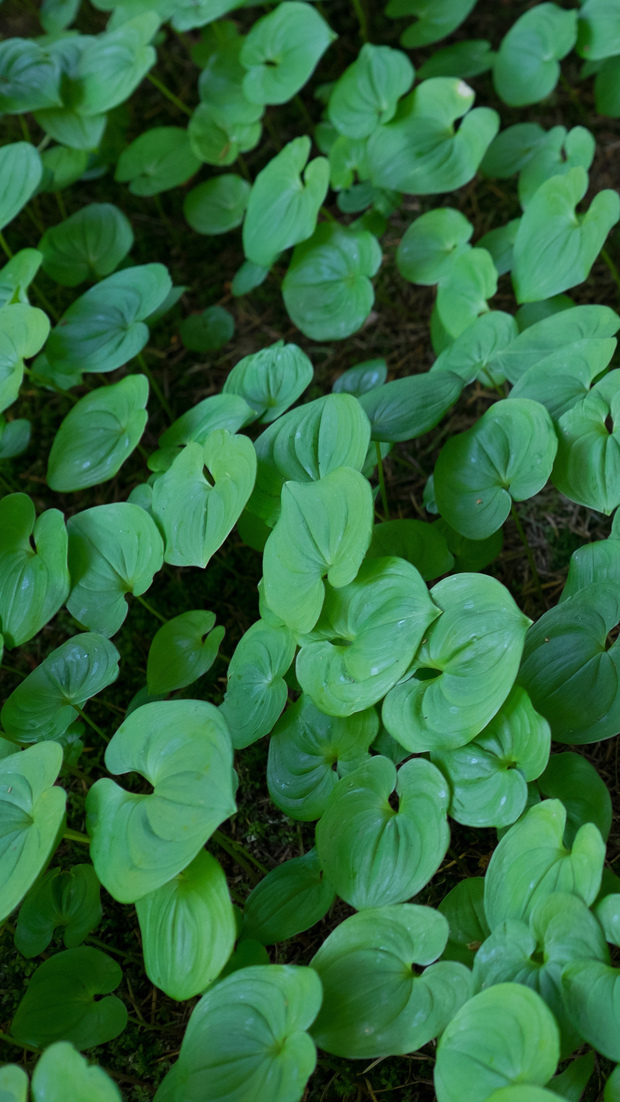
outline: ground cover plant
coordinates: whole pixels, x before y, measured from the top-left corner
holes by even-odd
[[[620,2],[493,4],[469,0],[248,4],[225,0],[4,0],[0,7],[0,244],[7,260],[0,272],[0,1022],[1,1102],[251,1102],[412,1101],[488,1102],[620,1100],[620,833],[616,825],[620,712],[620,389],[615,150],[620,103]]]

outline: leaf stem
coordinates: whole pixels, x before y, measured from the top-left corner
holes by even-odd
[[[299,94],[294,95],[294,101],[301,113],[307,126],[309,127],[311,133],[314,132],[315,125],[314,121]]]
[[[173,104],[180,110],[191,118],[193,111],[189,108],[162,82],[156,77],[149,73],[147,78],[151,84],[155,87]]]
[[[375,441],[377,460],[378,477],[381,497],[385,521],[390,521],[390,515],[385,482],[382,456],[379,441]]]
[[[246,162],[242,154],[239,152],[237,156],[237,162],[245,179],[251,184],[252,182],[252,178],[250,173]]]
[[[537,592],[543,606],[547,609],[548,605],[543,592],[539,576],[530,546],[513,502],[511,505],[511,514],[520,538],[523,544],[530,567]]]
[[[109,737],[105,734],[98,725],[94,723],[76,703],[72,703],[72,707],[77,711],[81,719],[88,725],[106,742],[110,741]]]
[[[607,266],[619,292],[620,292],[620,273],[615,263],[606,249],[604,247],[601,251],[601,257]]]
[[[8,1044],[23,1050],[37,1054],[40,1054],[42,1050],[28,1044],[20,1042],[11,1036],[0,1031],[0,1040]]]
[[[164,411],[167,415],[171,422],[174,421],[174,414],[158,383],[154,377],[141,352],[137,354],[136,358],[141,369],[146,376],[152,389]]]
[[[244,847],[217,829],[212,836],[215,841],[231,856],[236,859],[240,857],[250,862],[266,876],[268,870]],[[243,864],[242,867],[247,867]]]
[[[66,220],[68,216],[64,200],[59,190],[55,192],[55,196],[59,209],[62,219]]]
[[[352,0],[353,5],[359,25],[361,37],[365,43],[368,41],[368,24],[366,15],[362,6],[361,0]]]
[[[33,281],[30,285],[36,296],[40,301],[44,309],[56,324],[59,320],[60,315],[52,306],[48,299],[38,286]]]
[[[12,259],[13,255],[14,255],[2,233],[0,231],[0,246],[8,259]]]
[[[143,605],[150,613],[158,619],[164,624],[168,622],[166,618],[155,609],[140,595],[134,593],[133,595],[137,601]]]
[[[91,841],[88,835],[68,828],[67,827],[63,833],[63,839],[80,843],[81,844],[90,846]]]

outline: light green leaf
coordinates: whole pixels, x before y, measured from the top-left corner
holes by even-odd
[[[49,487],[58,492],[75,491],[107,481],[114,477],[125,460],[137,446],[143,434],[148,417],[146,409],[148,394],[148,381],[144,375],[128,375],[118,383],[98,388],[85,395],[71,409],[63,421],[54,439],[48,460],[47,479]]]
[[[39,270],[42,260],[42,255],[38,250],[27,248],[18,251],[0,270],[0,309],[10,304],[28,304],[27,291],[29,286]]]
[[[81,209],[58,225],[47,230],[38,245],[43,257],[43,270],[54,280],[64,286],[74,287],[86,280],[94,280],[112,274],[133,246],[134,237],[130,223],[122,212],[111,203],[93,203]]]
[[[344,72],[333,87],[328,103],[328,117],[333,126],[345,136],[354,139],[368,138],[378,125],[389,122],[394,115],[399,99],[409,91],[414,79],[414,69],[406,54],[386,46],[376,46],[365,42],[356,60]]]
[[[376,274],[381,262],[381,248],[376,238],[368,230],[342,226],[333,221],[319,224],[312,237],[296,246],[288,269],[282,284],[284,303],[291,319],[306,337],[319,341],[343,339],[360,329],[370,312],[374,301],[374,289],[369,278]],[[282,0],[286,5],[297,0]]]
[[[45,351],[51,366],[58,371],[70,373],[111,371],[129,361],[141,351],[150,336],[146,320],[163,301],[171,289],[171,279],[163,264],[154,263],[124,269],[115,273],[88,290],[67,309],[50,335]]]
[[[529,369],[561,349],[568,353],[576,343],[613,337],[620,326],[620,317],[608,307],[595,305],[580,305],[567,308],[543,318],[528,326],[508,345],[499,351],[495,360],[495,369],[501,371],[511,383],[516,383]],[[585,351],[586,345],[582,343],[579,347]]]
[[[82,0],[43,0],[39,14],[43,29],[48,33],[58,32],[64,30],[75,20]]]
[[[299,636],[300,649],[296,663],[296,675],[303,690],[321,711],[331,716],[347,716],[370,707],[382,699],[407,670],[429,626],[441,611],[434,605],[418,570],[405,560],[389,557],[372,559],[362,564],[355,579],[340,589],[328,589],[320,617],[310,634]]]
[[[478,246],[489,251],[498,275],[503,275],[511,270],[513,262],[514,243],[520,222],[519,218],[511,220],[504,226],[485,233],[478,241]]]
[[[536,103],[545,98],[552,92],[560,76],[559,60],[566,56],[575,44],[577,33],[577,12],[562,9],[554,3],[541,3],[521,15],[503,38],[496,56],[493,69],[493,79],[496,92],[503,101],[513,107]]]
[[[547,133],[537,122],[520,122],[502,129],[492,141],[482,161],[481,170],[486,176],[505,179],[520,171],[529,161],[541,144],[547,140]]]
[[[376,755],[368,762],[342,778],[332,792],[325,811],[316,828],[316,844],[320,863],[338,895],[357,910],[406,901],[415,895],[428,883],[439,867],[448,847],[450,834],[447,822],[448,786],[442,774],[428,760],[417,758],[402,765],[399,770],[386,758]],[[396,791],[398,810],[394,810],[389,801],[392,791]]]
[[[54,146],[40,153],[43,169],[43,176],[39,191],[48,192],[57,192],[69,187],[83,176],[87,169],[89,158],[88,151],[72,149],[65,146]]]
[[[614,370],[593,387],[586,396],[560,417],[557,426],[558,450],[551,480],[559,490],[572,500],[610,515],[620,502],[620,371]]]
[[[99,880],[119,902],[134,902],[159,888],[181,872],[196,856],[217,827],[235,811],[231,740],[225,722],[213,705],[195,699],[149,703],[133,711],[119,728],[106,749],[105,762],[111,773],[120,774],[137,771],[153,786],[152,794],[129,794],[109,778],[99,779],[90,789],[86,798],[87,828],[91,836],[91,855]]]
[[[521,501],[532,497],[544,487],[551,474],[557,449],[557,440],[552,421],[546,409],[537,402],[524,398],[495,402],[472,428],[449,439],[440,452],[434,471],[435,498],[440,512],[451,527],[470,539],[484,539],[500,528],[509,515],[513,500]]]
[[[582,215],[577,214],[575,208],[585,194],[588,187],[588,176],[585,169],[576,166],[563,176],[555,176],[541,184],[529,203],[520,223],[515,242],[512,276],[517,302],[522,303],[545,299],[577,285],[585,280],[609,233],[620,217],[620,200],[617,193],[610,189],[600,191],[593,200],[588,211]]]
[[[452,795],[449,813],[457,822],[476,827],[505,827],[516,821],[525,808],[528,794],[527,784],[541,775],[549,759],[551,736],[549,725],[534,709],[525,691],[515,685],[505,702],[484,730],[466,746],[454,750],[432,753],[431,759],[449,779]]]
[[[190,685],[210,669],[217,657],[219,646],[225,634],[225,627],[214,628],[216,618],[213,612],[198,610],[183,613],[169,620],[156,633],[150,646],[147,663],[147,686],[150,694],[166,694]]]
[[[280,252],[312,236],[315,230],[318,213],[327,193],[329,180],[329,166],[326,158],[316,158],[307,164],[310,153],[311,139],[304,135],[288,143],[259,173],[251,188],[243,230],[243,246],[246,257],[254,263],[269,268]]]
[[[614,1061],[620,1061],[620,971],[602,962],[591,960],[579,960],[568,964],[562,973],[561,986],[567,1014],[578,1033],[602,1055]]]
[[[501,983],[477,994],[459,1010],[442,1035],[438,1046],[434,1077],[438,1102],[485,1102],[503,1087],[522,1084],[543,1087],[555,1072],[559,1058],[559,1033],[554,1017],[541,997],[521,984]],[[526,1102],[540,1102],[537,1098],[528,1094]]]
[[[271,945],[288,939],[309,929],[324,917],[335,900],[335,892],[321,869],[315,849],[311,849],[305,855],[287,860],[269,872],[250,893],[244,907],[242,933],[244,938],[254,939],[265,945]]]
[[[29,958],[39,955],[48,947],[57,928],[62,928],[65,948],[77,948],[98,925],[102,917],[100,898],[100,885],[91,864],[79,864],[65,871],[55,868],[48,872],[33,885],[20,908],[15,935],[15,946],[20,953]]]
[[[40,1058],[35,1068],[32,1080],[32,1089],[34,1102],[66,1102],[70,1099],[88,1098],[89,1102],[121,1102],[121,1095],[114,1081],[98,1066],[89,1064],[84,1057],[75,1051],[70,1043],[61,1041],[50,1045]]]
[[[242,398],[232,394],[215,394],[194,405],[164,431],[159,440],[160,447],[165,448],[179,446],[193,442],[203,445],[209,433],[217,429],[225,429],[235,434],[242,426],[253,419],[253,411]]]
[[[49,320],[42,310],[20,303],[15,303],[3,307],[0,311],[0,411],[4,410],[17,399],[25,370],[24,359],[35,355],[44,343],[49,332]]]
[[[188,124],[188,135],[193,154],[202,162],[220,167],[232,165],[240,154],[255,148],[261,139],[262,125],[259,121],[264,109],[245,101],[246,105],[238,116],[234,112],[237,105],[235,101],[226,103],[220,99],[218,104],[212,102],[202,103],[196,108]],[[226,94],[230,93],[227,87]]]
[[[604,582],[609,580],[615,583],[620,583],[620,541],[614,538],[613,528],[608,539],[595,541],[578,548],[571,556],[566,581],[560,597],[560,603],[573,596],[582,589],[594,582]]]
[[[27,494],[18,493],[5,496],[0,502],[0,625],[7,648],[19,646],[34,637],[62,606],[69,592],[70,580],[67,562],[67,535],[62,513],[55,509],[47,510],[36,520],[34,504]]]
[[[220,708],[228,724],[233,744],[236,749],[244,748],[270,732],[285,706],[288,694],[288,686],[283,678],[292,663],[296,648],[293,635],[286,626],[273,627],[261,620],[257,620],[242,637],[233,654],[228,668],[226,693]]]
[[[559,126],[551,129],[546,136],[546,140],[539,143],[529,159],[520,171],[518,186],[521,205],[525,209],[539,187],[549,178],[565,174],[575,167],[581,166],[587,171],[593,162],[596,141],[590,131],[578,125],[567,132],[565,127]]]
[[[565,848],[563,840],[567,812],[559,800],[546,800],[529,809],[503,836],[492,856],[485,878],[485,912],[491,930],[507,919],[527,921],[535,905],[555,891],[569,892],[579,896],[589,905],[595,900],[599,889],[606,847],[597,828],[593,823],[584,824],[576,834],[572,850]]]
[[[462,964],[442,962],[432,965],[444,948],[448,933],[448,924],[442,915],[428,907],[406,904],[398,906],[381,906],[347,918],[329,936],[310,963],[320,977],[324,993],[323,1004],[311,1032],[322,1049],[339,1056],[368,1059],[380,1055],[401,1055],[416,1050],[440,1033],[471,994],[471,974]],[[420,972],[416,966],[432,964]]]
[[[618,13],[612,0],[586,0],[581,5],[578,14],[578,36],[576,51],[581,57],[591,61],[603,59],[620,53],[620,25],[618,21]]]
[[[4,921],[18,905],[46,866],[54,851],[65,816],[66,795],[63,789],[54,785],[62,764],[62,750],[58,744],[49,742],[0,758],[0,881],[1,893],[0,918]]]
[[[446,273],[440,281],[437,291],[436,310],[441,324],[448,335],[454,339],[475,322],[478,316],[489,309],[487,299],[496,294],[498,274],[490,254],[483,248],[475,247],[464,252],[454,258]]]
[[[78,107],[81,114],[88,116],[97,115],[106,112],[124,102],[137,87],[156,62],[156,51],[149,43],[160,26],[160,19],[156,12],[148,10],[114,30],[106,31],[90,40],[81,54],[78,69],[81,91]]]
[[[156,127],[141,134],[120,154],[115,171],[115,180],[129,185],[129,190],[133,195],[144,196],[156,195],[186,183],[199,169],[200,161],[193,151],[187,131],[179,127]]]
[[[395,380],[362,395],[359,400],[371,423],[371,440],[383,442],[401,442],[420,436],[434,428],[459,396],[463,388],[463,380],[456,374],[450,371],[433,374],[427,372]]]
[[[43,169],[38,151],[28,142],[23,141],[3,146],[0,150],[0,231],[12,221],[29,200],[41,181]],[[10,39],[0,44],[0,51],[22,40]],[[0,105],[3,97],[0,93]],[[2,62],[0,57],[0,68]]]
[[[396,265],[401,275],[410,282],[425,285],[436,284],[449,273],[455,260],[470,248],[469,243],[474,227],[460,211],[449,207],[442,207],[422,214],[412,222],[401,239],[396,252]]]
[[[113,1039],[121,1033],[127,1023],[127,1011],[123,1001],[109,993],[117,988],[122,978],[122,971],[118,963],[100,950],[89,947],[80,947],[58,953],[44,961],[33,974],[13,1019],[12,1034],[23,1043],[43,1048],[57,1041],[68,1040],[79,1049],[87,1049]],[[104,994],[107,998],[95,998]]]
[[[263,562],[266,601],[274,613],[295,632],[306,633],[312,630],[321,612],[325,595],[324,576],[334,588],[342,588],[354,579],[370,542],[372,530],[372,493],[368,482],[359,472],[347,467],[339,467],[315,482],[307,483],[286,482],[282,489],[282,514],[266,543]]]
[[[332,393],[349,393],[357,397],[382,385],[387,379],[387,365],[384,359],[378,358],[357,364],[339,375],[332,386]]]
[[[413,662],[413,677],[390,690],[383,707],[383,722],[392,736],[411,752],[452,750],[469,742],[486,727],[507,697],[516,677],[529,620],[520,611],[508,591],[495,579],[485,575],[464,573],[444,579],[432,588],[431,597],[443,614],[431,624]]]
[[[0,111],[10,114],[27,112],[57,106],[62,103],[59,86],[61,74],[56,55],[35,41],[18,37],[7,37],[0,45]],[[16,147],[8,146],[3,149],[3,153]]]
[[[236,933],[234,913],[224,872],[214,857],[202,848],[191,863],[168,882],[137,900],[136,910],[141,932],[146,973],[151,981],[171,998],[181,1001],[192,998],[206,989],[222,970],[233,950]]]
[[[592,1050],[582,1055],[577,1057],[571,1061],[563,1072],[553,1077],[549,1084],[555,1093],[564,1098],[569,1102],[579,1102],[594,1071],[595,1055]]]
[[[474,321],[446,348],[441,352],[431,367],[431,372],[448,371],[460,376],[465,383],[473,382],[477,377],[484,384],[497,385],[505,380],[503,373],[495,368],[496,356],[518,336],[518,329],[514,318],[505,312],[492,310],[484,313]]]
[[[153,488],[153,515],[163,531],[166,543],[165,561],[174,565],[204,567],[225,540],[246,504],[254,485],[256,470],[256,457],[253,445],[247,437],[231,434],[227,430],[215,429],[209,433],[203,445],[192,443],[186,445],[167,471],[157,480]],[[205,466],[211,474],[213,481],[208,481],[204,474]]]
[[[7,1064],[0,1067],[0,1097],[3,1102],[28,1102],[28,1075],[19,1065]]]
[[[484,39],[472,39],[458,42],[440,49],[427,59],[417,72],[418,79],[423,80],[433,77],[457,77],[465,79],[476,76],[491,69],[495,55],[490,42]]]
[[[276,725],[270,741],[267,771],[267,782],[270,795],[274,803],[291,818],[302,821],[312,821],[320,818],[340,778],[367,762],[369,757],[369,748],[377,734],[379,726],[378,717],[373,708],[350,717],[332,718],[320,711],[303,692],[298,701],[287,710]]]
[[[109,640],[95,633],[82,633],[74,636],[51,652],[17,687],[6,699],[0,717],[8,737],[17,742],[28,743],[57,739],[78,718],[78,710],[93,696],[115,681],[118,676],[119,652]]]
[[[294,0],[284,0],[277,7],[254,23],[241,48],[240,61],[246,71],[242,89],[248,100],[258,104],[282,104],[291,99],[308,81],[320,59],[336,36],[322,17],[312,5]]]
[[[476,0],[389,0],[385,13],[391,18],[396,18],[412,15],[416,16],[416,22],[406,29],[401,36],[402,44],[408,48],[428,45],[437,41],[452,33],[464,20],[475,5]]]
[[[155,523],[147,513],[136,505],[123,502],[97,506],[77,514],[69,519],[67,527],[69,535],[69,567],[71,575],[71,590],[67,603],[68,610],[81,626],[110,637],[119,630],[127,615],[128,608],[125,598],[126,593],[143,594],[151,586],[154,576],[163,566],[163,541]]]
[[[306,354],[295,344],[286,344],[281,340],[240,360],[229,373],[222,389],[224,394],[237,394],[245,400],[262,423],[269,423],[280,417],[301,395],[310,384],[313,377],[312,363]]]
[[[574,345],[559,349],[528,369],[518,380],[509,395],[510,399],[529,398],[545,406],[553,420],[557,422],[561,416],[587,396],[594,378],[602,372],[612,358],[617,342],[615,337],[577,341]]]
[[[242,223],[250,194],[251,186],[245,179],[233,174],[223,174],[214,177],[200,184],[189,192],[184,200],[183,213],[189,225],[198,233],[208,235],[224,234],[237,227]]]

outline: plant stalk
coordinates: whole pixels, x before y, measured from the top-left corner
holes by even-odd
[[[12,259],[13,255],[14,255],[2,233],[0,231],[0,246],[8,259]]]
[[[382,456],[379,442],[375,441],[377,460],[378,477],[381,497],[385,521],[390,521],[390,515],[385,482]]]
[[[217,829],[212,836],[214,840],[234,858],[243,858],[246,862],[250,862],[265,875],[268,871],[247,849]]]
[[[164,624],[168,622],[167,619],[154,608],[140,595],[134,593],[133,595],[137,601],[143,605],[143,607]]]
[[[63,839],[80,843],[81,844],[90,846],[90,839],[88,835],[68,828],[67,827],[63,833]]]
[[[0,1032],[0,1040],[14,1047],[39,1055],[40,1055],[42,1050],[28,1044],[18,1041],[10,1035]]]
[[[100,727],[91,720],[77,704],[73,703],[72,706],[78,713],[81,719],[95,731],[105,742],[109,742],[110,740],[108,736],[104,734]]]
[[[190,118],[194,112],[189,108],[162,82],[156,77],[151,74],[147,74],[147,78],[151,84],[155,87],[175,106]]]
[[[146,376],[152,389],[164,411],[167,415],[171,422],[174,421],[174,414],[158,383],[154,377],[142,353],[138,353],[136,358],[141,369]]]
[[[352,0],[353,5],[358,21],[360,31],[360,35],[364,42],[368,42],[368,23],[365,11],[362,6],[361,0]]]

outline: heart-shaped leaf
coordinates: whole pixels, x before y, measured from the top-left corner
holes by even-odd
[[[24,1070],[17,1065],[10,1064],[4,1065],[0,1068],[0,1096],[4,1102],[28,1102],[28,1076]]]
[[[551,129],[547,134],[545,140],[538,143],[531,156],[521,170],[518,181],[520,202],[524,210],[540,186],[549,178],[565,174],[575,167],[581,166],[586,170],[590,169],[594,156],[596,143],[593,134],[583,127],[573,127],[568,133],[565,127],[558,126]]]
[[[450,34],[463,22],[475,4],[475,0],[389,0],[385,13],[391,18],[414,15],[417,20],[402,33],[401,41],[408,49],[433,43]]]
[[[433,373],[426,373],[410,376],[393,381],[362,395],[359,400],[371,423],[371,440],[383,442],[401,442],[420,436],[434,428],[459,396],[463,388],[463,379],[450,371]]]
[[[434,285],[447,275],[456,259],[470,248],[469,242],[475,228],[460,211],[447,207],[443,207],[422,214],[408,227],[399,244],[396,255],[396,264],[401,275],[410,282],[425,285]]]
[[[329,799],[326,809],[316,828],[316,846],[322,867],[339,896],[358,910],[405,901],[416,895],[437,871],[449,845],[449,830],[446,817],[449,800],[448,786],[442,774],[429,762],[420,758],[405,763],[398,771],[389,759],[377,756],[340,780]],[[395,790],[399,809],[395,811],[389,801]]]
[[[512,316],[502,311],[487,311],[474,321],[445,349],[439,355],[431,367],[431,372],[448,371],[461,376],[465,383],[469,383],[478,377],[482,383],[494,385],[503,382],[505,378],[502,372],[495,369],[496,356],[518,336],[517,324]]]
[[[144,704],[128,716],[107,747],[105,761],[109,771],[119,774],[137,771],[153,786],[152,794],[130,794],[108,778],[98,780],[89,791],[86,801],[87,827],[91,836],[91,856],[99,879],[119,902],[133,902],[161,887],[187,867],[222,821],[235,811],[231,742],[226,724],[215,707],[201,700],[181,700]]]
[[[236,749],[244,748],[270,732],[285,706],[288,694],[288,686],[283,678],[292,663],[296,647],[293,635],[286,626],[273,627],[259,618],[245,633],[235,649],[228,668],[226,693],[220,708],[229,727],[233,744]]]
[[[129,190],[133,195],[146,196],[155,195],[186,183],[200,168],[200,160],[193,152],[187,131],[180,127],[155,127],[143,132],[120,154],[115,171],[115,180],[128,184]]]
[[[49,331],[49,321],[43,311],[26,304],[16,303],[2,307],[0,314],[0,411],[4,410],[17,399],[25,370],[24,359],[35,355],[45,342]]]
[[[36,190],[41,180],[43,169],[40,156],[35,147],[28,142],[23,141],[5,145],[0,150],[0,231],[12,221],[28,201]],[[16,39],[9,39],[0,44],[0,49],[6,56],[7,48],[14,52],[22,40]],[[0,52],[0,72],[4,68],[2,55]],[[35,43],[28,43],[28,47],[35,48]],[[4,97],[0,92],[0,106]]]
[[[561,988],[565,1006],[570,1020],[579,1034],[601,1054],[614,1061],[620,1060],[620,971],[607,964],[594,960],[579,960],[568,964],[562,973]]]
[[[245,400],[262,423],[269,423],[280,417],[301,395],[313,379],[313,366],[307,355],[296,345],[277,341],[269,347],[245,357],[236,364],[227,376],[223,388],[223,394],[237,394]]]
[[[303,87],[312,74],[320,59],[336,36],[313,5],[295,0],[284,0],[275,9],[256,21],[244,41],[240,54],[240,61],[247,73],[243,81],[243,91],[249,101],[260,104],[280,104],[288,101]]]
[[[564,845],[571,846],[580,827],[586,823],[594,823],[599,830],[604,841],[608,839],[612,823],[612,803],[610,794],[604,781],[593,765],[586,759],[578,754],[568,752],[552,754],[545,770],[538,779],[537,786],[545,797],[561,800],[566,810],[567,818],[564,836]]]
[[[515,383],[531,368],[561,349],[565,349],[567,354],[576,343],[613,337],[620,326],[620,317],[607,307],[594,305],[583,305],[564,308],[529,325],[513,341],[498,352],[494,362],[495,369],[501,371],[511,383]],[[584,351],[588,348],[584,342],[578,346]]]
[[[20,113],[56,106],[62,103],[59,87],[61,73],[57,58],[53,52],[48,50],[37,42],[18,37],[9,37],[0,45],[0,110],[4,113]]]
[[[590,508],[597,509],[609,515],[620,503],[620,371],[616,370],[611,372],[592,388],[588,394],[557,421],[558,451],[552,477],[555,486],[569,498]]]
[[[107,112],[125,101],[140,83],[156,61],[156,50],[149,44],[159,27],[160,19],[155,11],[148,9],[114,30],[108,30],[90,39],[81,54],[78,69],[80,85],[79,112],[87,116]]]
[[[271,945],[288,939],[307,930],[324,917],[335,900],[335,892],[321,869],[315,848],[302,856],[290,859],[275,868],[264,877],[248,896],[243,913],[243,937],[257,940],[265,945]]]
[[[107,203],[92,203],[76,212],[58,225],[47,230],[38,245],[43,257],[43,270],[54,280],[64,286],[74,287],[86,280],[95,280],[110,275],[119,265],[131,249],[134,239],[132,228],[127,218],[115,205]]]
[[[212,855],[201,849],[191,863],[168,882],[136,901],[136,910],[141,931],[146,973],[151,981],[171,998],[181,1001],[192,998],[206,989],[221,971],[233,950],[236,933],[234,914],[225,875],[220,865]]]
[[[577,12],[564,10],[554,3],[540,3],[519,17],[502,40],[494,62],[493,77],[496,92],[504,102],[513,107],[536,103],[545,98],[553,91],[560,75],[560,68],[558,61],[568,54],[574,45],[577,37]]]
[[[0,836],[2,840],[2,850],[0,856],[0,881],[1,893],[0,917],[3,922],[21,901],[47,864],[54,850],[65,815],[66,795],[63,789],[54,785],[62,764],[62,749],[57,743],[49,742],[4,756],[0,760]]]
[[[414,79],[414,69],[406,54],[386,46],[376,46],[365,42],[355,62],[348,67],[334,85],[328,103],[328,117],[333,126],[341,133],[352,139],[367,139],[378,125],[389,122],[396,110],[399,99],[409,91]]]
[[[256,264],[269,267],[280,252],[312,236],[316,226],[317,215],[326,195],[329,181],[329,166],[326,158],[316,158],[308,164],[311,142],[309,137],[303,136],[288,143],[259,173],[252,186],[243,228],[243,246],[246,257]]]
[[[242,223],[250,194],[251,186],[245,179],[233,174],[221,174],[200,184],[189,192],[184,200],[183,213],[188,223],[197,233],[208,235],[224,234],[237,227]]]
[[[54,615],[65,601],[71,585],[67,563],[67,534],[62,513],[55,509],[47,510],[37,518],[32,500],[27,494],[15,493],[0,499],[0,625],[7,648],[17,647],[33,638]]]
[[[0,715],[6,734],[16,742],[29,743],[59,738],[78,717],[78,710],[92,697],[116,680],[120,655],[115,646],[106,638],[93,632],[75,635],[50,653],[18,686],[7,698]]]
[[[613,356],[617,342],[615,337],[580,341],[547,357],[527,370],[519,379],[509,395],[511,399],[531,398],[545,407],[555,423],[560,417],[588,395],[593,379],[604,370]]]
[[[433,965],[445,946],[448,934],[448,925],[444,917],[429,907],[404,904],[378,907],[349,917],[332,932],[311,961],[321,980],[324,994],[322,1007],[311,1032],[322,1049],[346,1058],[363,1058],[410,1053],[438,1035],[471,994],[471,974],[462,964],[442,962]],[[429,965],[420,973],[414,966]]]
[[[170,693],[190,685],[210,669],[217,657],[219,646],[225,634],[225,627],[214,627],[216,618],[214,613],[206,610],[197,610],[179,614],[160,627],[153,638],[149,651],[147,663],[147,680],[148,690],[151,695]]]
[[[31,888],[20,909],[15,934],[15,946],[25,957],[34,957],[43,952],[51,942],[55,929],[61,927],[63,931],[63,942],[67,949],[76,948],[98,925],[102,917],[100,898],[100,885],[91,864],[79,864],[66,871],[56,868],[48,872]]]
[[[32,1077],[32,1089],[34,1102],[66,1102],[67,1098],[88,1098],[90,1102],[121,1102],[121,1095],[114,1081],[98,1066],[89,1064],[86,1059],[76,1052],[70,1043],[61,1041],[50,1045],[39,1059]]]
[[[426,582],[450,571],[454,564],[454,559],[447,546],[445,538],[437,528],[424,521],[405,519],[401,519],[375,524],[371,544],[367,553],[367,558],[381,558],[387,556],[397,556],[412,564],[420,573]]]
[[[233,394],[215,394],[194,405],[167,428],[158,440],[161,448],[175,447],[194,442],[203,445],[209,433],[217,429],[225,429],[235,434],[242,426],[253,419],[253,411],[243,399]]]

